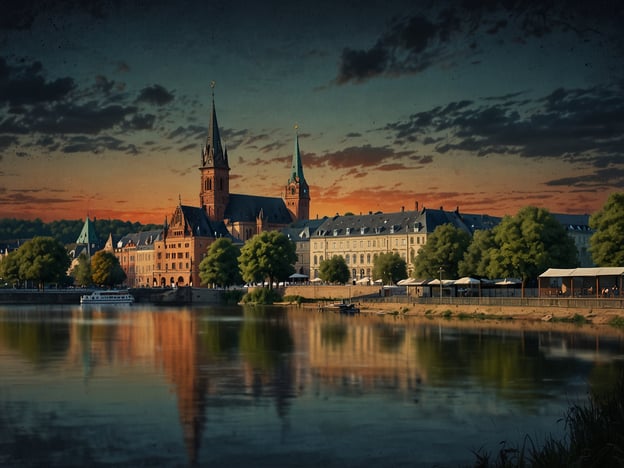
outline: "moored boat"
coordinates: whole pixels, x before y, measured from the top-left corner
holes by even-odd
[[[134,297],[126,290],[105,290],[101,291],[95,291],[90,294],[81,296],[80,301],[81,305],[89,305],[91,304],[95,305],[114,304],[129,305],[134,302]]]

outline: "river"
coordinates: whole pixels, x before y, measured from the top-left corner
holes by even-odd
[[[538,444],[549,434],[559,438],[565,433],[564,415],[571,404],[585,403],[589,388],[608,388],[624,366],[624,334],[612,328],[537,326],[509,323],[468,322],[373,316],[348,316],[293,307],[208,307],[168,308],[137,304],[131,307],[82,309],[78,306],[0,306],[0,466],[167,466],[342,467],[361,466],[392,467],[469,466],[475,462],[474,450],[495,453],[503,446],[520,446],[528,440]]]

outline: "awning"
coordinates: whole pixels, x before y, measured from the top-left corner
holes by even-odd
[[[593,268],[561,269],[551,268],[547,270],[538,277],[542,278],[548,278],[579,277],[617,276],[621,276],[624,275],[624,267],[597,267]]]
[[[295,273],[291,275],[290,274],[289,278],[294,279],[299,279],[308,278],[308,276],[303,274]]]

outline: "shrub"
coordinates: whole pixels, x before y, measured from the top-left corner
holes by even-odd
[[[276,290],[267,288],[258,288],[244,295],[241,302],[247,303],[264,304],[268,305],[272,304],[276,302],[281,302],[282,298]]]
[[[242,290],[238,289],[234,290],[229,290],[225,291],[222,297],[223,301],[227,304],[238,304],[242,299],[245,294],[246,293]]]

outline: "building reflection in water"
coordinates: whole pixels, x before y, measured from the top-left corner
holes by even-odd
[[[580,359],[597,368],[591,372],[603,381],[605,372],[615,373],[613,363],[624,354],[622,333],[614,331],[612,336],[599,336],[598,332],[541,331],[475,326],[463,328],[457,325],[383,318],[372,316],[351,317],[295,309],[267,308],[143,309],[139,305],[129,311],[74,309],[65,328],[56,326],[52,334],[35,322],[0,321],[0,346],[17,348],[32,360],[40,359],[47,351],[62,355],[67,366],[81,367],[87,384],[100,368],[132,365],[155,369],[165,378],[175,396],[182,434],[189,462],[196,464],[211,405],[215,408],[230,404],[238,397],[253,403],[272,400],[283,431],[289,431],[288,416],[293,399],[306,393],[314,395],[319,392],[353,393],[390,392],[416,401],[423,386],[461,385],[475,380],[507,399],[527,398],[523,390],[540,388],[551,380],[568,378],[579,371],[579,366],[561,366],[561,359]]]

